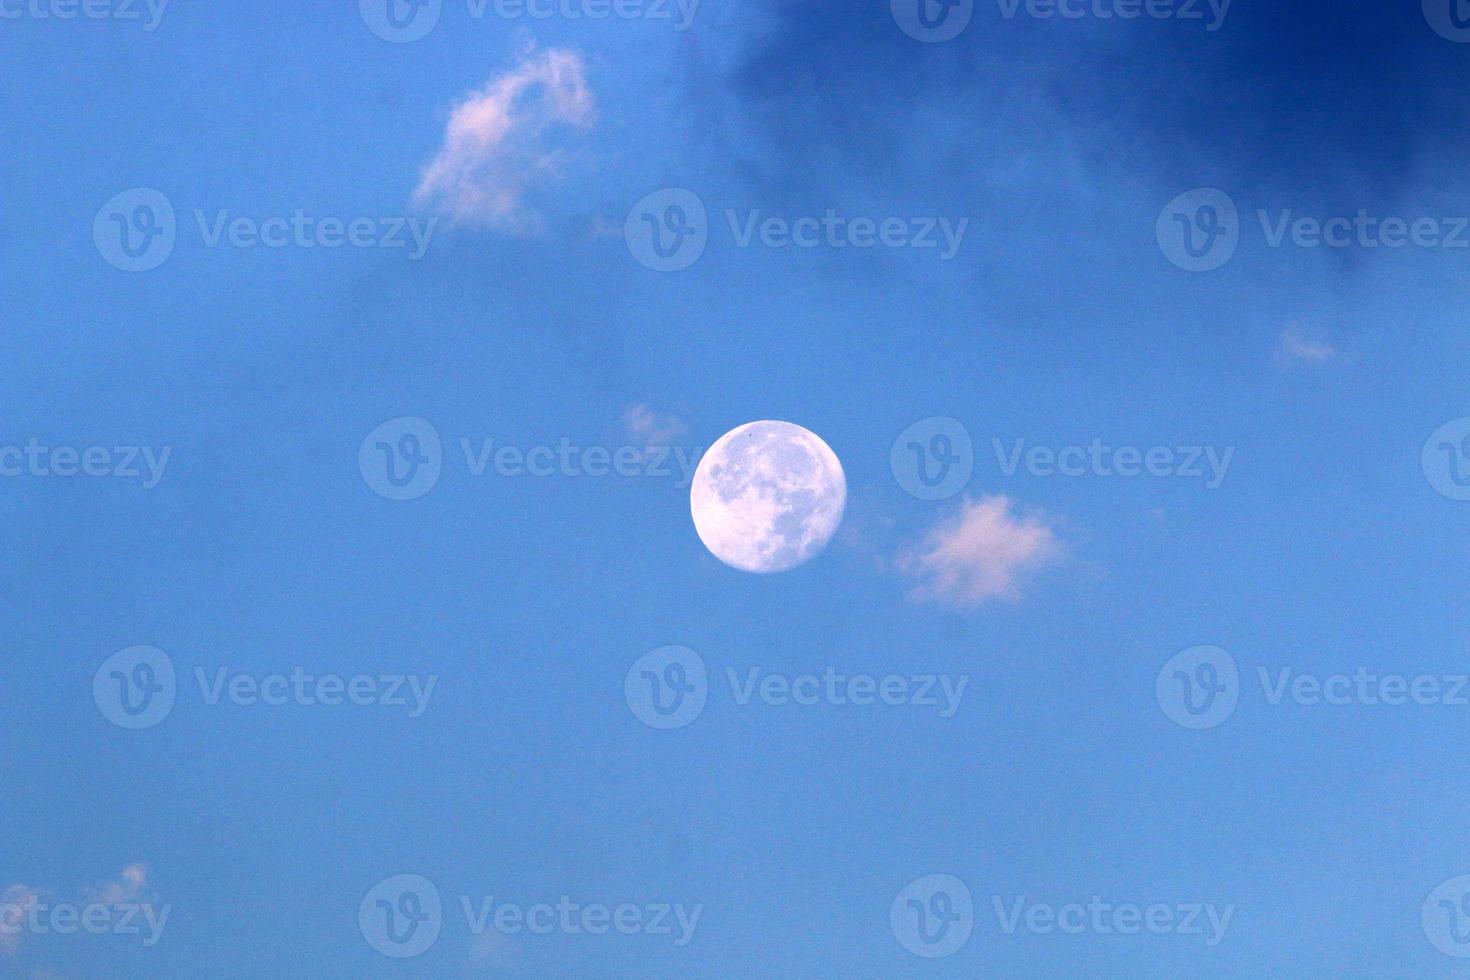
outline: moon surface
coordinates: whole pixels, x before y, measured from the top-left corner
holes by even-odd
[[[823,440],[803,427],[784,421],[755,421],[726,432],[702,457],[692,483],[690,498],[692,516],[698,536],[713,555],[732,567],[755,574],[789,570],[815,557],[827,546],[841,522],[846,500],[845,476],[839,459]]]

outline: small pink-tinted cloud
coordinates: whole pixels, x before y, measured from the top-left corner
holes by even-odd
[[[17,883],[0,892],[0,956],[14,957],[20,950],[29,912],[37,903],[39,895],[35,889]],[[111,906],[126,905],[137,902],[147,886],[147,865],[140,863],[124,867],[117,879],[105,883],[84,896],[80,903]]]
[[[558,174],[562,155],[548,144],[548,134],[554,127],[589,128],[594,117],[593,98],[586,81],[584,61],[573,51],[552,49],[541,52],[530,51],[513,70],[492,80],[452,109],[441,148],[424,170],[414,194],[415,203],[440,210],[456,221],[524,233],[539,230],[542,219],[525,204],[526,193],[538,182]]]
[[[898,559],[898,568],[918,581],[908,595],[914,601],[933,601],[960,607],[976,607],[992,600],[1019,601],[1022,588],[1036,572],[1065,559],[1065,548],[1052,527],[1041,514],[1017,514],[1012,500],[1005,496],[986,496],[977,501],[965,498],[956,514],[942,521],[928,533],[922,545]]]
[[[9,887],[0,895],[0,955],[13,956],[18,953],[25,919],[30,909],[34,907],[38,899],[37,891],[24,885],[17,884]]]
[[[147,883],[147,866],[141,863],[127,866],[122,871],[118,880],[106,883],[92,896],[92,901],[106,905],[116,905],[132,902],[137,899]]]
[[[640,442],[646,447],[663,447],[671,445],[673,440],[687,432],[687,426],[678,418],[672,415],[658,413],[645,403],[631,405],[624,413],[623,420],[625,428],[634,441]]]

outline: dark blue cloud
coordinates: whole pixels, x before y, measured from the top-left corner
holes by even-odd
[[[995,134],[1018,146],[1063,130],[1096,162],[1144,172],[1167,181],[1228,180],[1232,185],[1281,184],[1306,195],[1324,183],[1351,185],[1357,194],[1391,194],[1412,179],[1421,159],[1457,149],[1465,113],[1461,79],[1470,67],[1470,45],[1453,44],[1431,30],[1418,3],[1346,4],[1324,0],[1289,3],[1234,0],[1219,30],[1207,31],[1204,21],[1062,19],[1004,18],[996,0],[978,0],[969,29],[951,42],[921,44],[899,30],[885,1],[854,4],[784,0],[773,5],[764,27],[748,39],[728,79],[737,110],[755,124],[771,163],[767,173],[815,173],[791,166],[800,158],[837,162],[877,178],[915,152],[964,168],[1005,153]]]

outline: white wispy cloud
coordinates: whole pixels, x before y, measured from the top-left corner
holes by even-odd
[[[524,202],[532,185],[558,173],[562,155],[548,144],[547,133],[555,127],[589,128],[595,112],[582,58],[570,50],[529,51],[513,70],[490,81],[452,109],[441,148],[423,172],[413,198],[418,205],[437,208],[456,220],[519,232],[538,231],[541,220]]]
[[[18,953],[22,933],[18,926],[23,921],[26,914],[36,903],[39,897],[36,891],[24,885],[16,884],[7,888],[0,895],[0,934],[0,955],[13,956]]]
[[[21,940],[26,931],[22,926],[29,910],[37,904],[39,893],[31,887],[21,884],[15,884],[0,892],[0,956],[15,956],[20,950]],[[104,883],[82,897],[82,903],[111,906],[124,905],[137,902],[147,886],[147,866],[137,862],[124,868],[117,879]]]
[[[1300,364],[1322,365],[1338,359],[1340,355],[1338,350],[1330,344],[1322,340],[1310,337],[1298,327],[1288,327],[1280,336],[1273,358],[1279,368]]]
[[[687,431],[687,427],[683,421],[673,415],[657,413],[648,404],[641,403],[630,406],[624,413],[623,422],[629,436],[636,442],[640,442],[646,447],[666,447]]]
[[[1065,547],[1043,514],[1019,514],[1008,496],[985,496],[977,501],[964,498],[957,513],[942,521],[928,533],[921,546],[899,558],[898,569],[919,580],[909,594],[913,600],[938,602],[963,607],[975,607],[991,600],[1018,601],[1024,584],[1038,571],[1064,559]]]
[[[122,871],[119,879],[105,884],[93,894],[91,901],[107,905],[123,904],[136,900],[147,883],[147,866],[140,863],[127,866]]]

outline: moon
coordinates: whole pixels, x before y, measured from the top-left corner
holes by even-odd
[[[755,574],[786,571],[810,560],[823,551],[839,526],[847,502],[845,476],[839,459],[822,439],[801,426],[781,421],[755,421],[728,431],[703,455],[692,482],[690,500],[693,523],[702,542],[715,557],[735,568]]]

